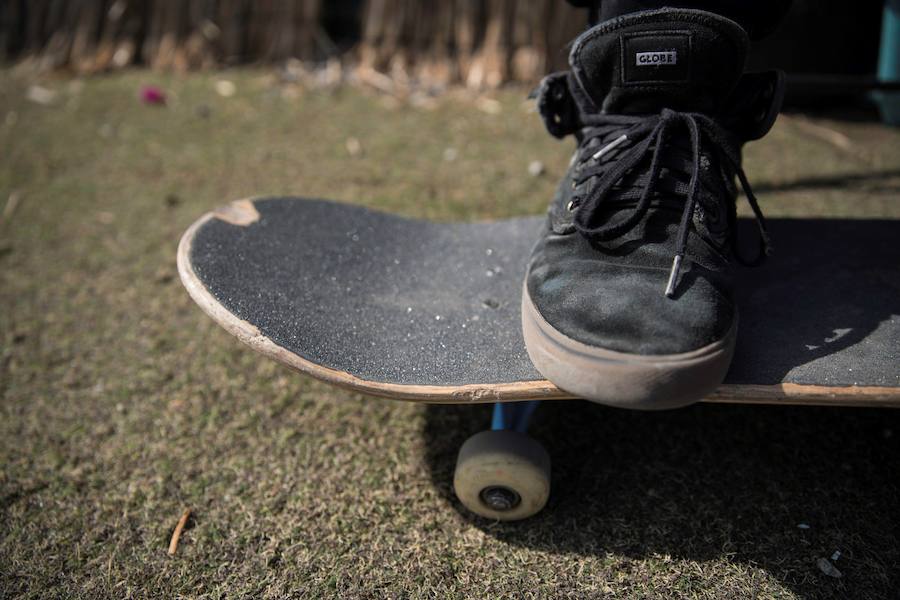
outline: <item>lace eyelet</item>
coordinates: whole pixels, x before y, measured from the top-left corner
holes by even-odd
[[[578,202],[575,200],[571,200],[567,203],[566,208],[566,210],[570,212],[574,211],[578,206]]]

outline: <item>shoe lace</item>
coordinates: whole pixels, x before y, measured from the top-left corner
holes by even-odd
[[[668,147],[667,142],[677,128],[686,128],[690,139],[689,162],[690,178],[686,190],[682,185],[675,188],[685,198],[675,241],[675,253],[665,291],[667,297],[673,298],[692,229],[692,218],[698,204],[702,155],[701,146],[712,149],[736,174],[758,225],[760,245],[757,257],[747,260],[740,254],[737,241],[735,205],[729,202],[728,210],[731,246],[735,258],[745,266],[759,265],[772,250],[764,217],[741,165],[739,152],[731,142],[726,131],[716,121],[705,114],[664,109],[658,114],[635,117],[618,115],[582,115],[582,148],[591,148],[591,140],[608,138],[626,127],[625,131],[582,160],[589,162],[588,166],[577,170],[573,187],[597,178],[585,196],[570,203],[570,210],[577,210],[574,221],[575,227],[581,234],[592,240],[605,241],[620,237],[630,231],[642,221],[651,207],[663,168],[663,155]],[[649,154],[651,158],[648,174],[636,180],[633,185],[644,185],[632,207],[635,194],[622,192],[625,180]],[[625,218],[610,222],[608,208],[614,205],[631,211]],[[617,160],[609,160],[614,154]]]

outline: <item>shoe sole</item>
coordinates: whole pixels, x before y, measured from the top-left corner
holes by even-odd
[[[540,314],[531,300],[525,284],[522,297],[522,321],[526,350],[536,369],[545,377],[559,388],[578,397],[609,406],[643,410],[659,410],[677,408],[692,404],[711,394],[724,379],[732,359],[737,331],[737,318],[723,339],[702,348],[686,353],[663,355],[643,355],[624,353],[587,345],[568,337],[551,326]]]

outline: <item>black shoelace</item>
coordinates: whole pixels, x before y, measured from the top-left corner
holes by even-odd
[[[626,131],[590,155],[591,164],[577,171],[575,184],[580,185],[594,177],[598,178],[585,198],[576,201],[568,208],[576,210],[575,227],[583,235],[596,241],[605,241],[620,237],[635,227],[647,214],[657,190],[669,137],[678,126],[686,128],[690,138],[690,178],[687,188],[676,186],[675,191],[685,198],[675,244],[675,253],[665,293],[668,298],[674,296],[699,195],[701,163],[701,143],[708,141],[704,146],[714,150],[736,174],[755,217],[760,235],[759,254],[752,260],[743,259],[738,249],[735,205],[729,201],[728,210],[732,251],[736,259],[743,265],[754,266],[762,262],[771,248],[764,217],[740,163],[739,151],[735,149],[723,128],[707,115],[663,109],[660,114],[636,117],[613,115],[585,115],[581,117],[584,134],[582,144],[589,144],[590,140],[608,138],[610,134],[628,127]],[[638,194],[623,192],[620,183],[651,153],[651,163],[646,177],[640,177],[636,183],[644,185]],[[611,205],[614,195],[617,208],[624,201],[637,200],[628,216],[616,222],[607,222],[605,209]],[[616,152],[617,161],[602,160],[603,155]]]

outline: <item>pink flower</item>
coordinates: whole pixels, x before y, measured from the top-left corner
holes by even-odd
[[[159,87],[151,85],[146,85],[141,88],[139,96],[140,100],[145,104],[158,105],[166,105],[166,96],[164,91]]]

